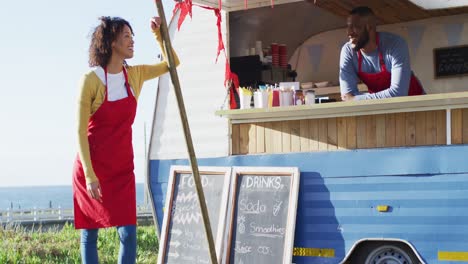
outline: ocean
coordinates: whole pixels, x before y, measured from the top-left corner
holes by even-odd
[[[14,210],[23,209],[31,209],[38,208],[36,209],[56,208],[69,209],[73,208],[73,202],[72,185],[66,186],[48,186],[14,187],[0,187],[0,211],[6,210],[9,208],[13,208]],[[144,205],[144,183],[136,183],[137,205]]]

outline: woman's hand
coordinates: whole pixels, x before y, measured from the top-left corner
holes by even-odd
[[[159,17],[153,17],[152,19],[151,17],[150,24],[152,31],[156,31],[159,30],[161,23],[161,18]]]
[[[97,181],[98,182],[94,182],[87,184],[87,189],[88,195],[92,197],[94,199],[100,202],[102,202],[102,194],[99,182]]]

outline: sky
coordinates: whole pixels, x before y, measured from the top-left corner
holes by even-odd
[[[2,59],[0,66],[0,119],[2,123],[0,131],[0,187],[18,186],[71,185],[73,164],[77,151],[77,127],[76,120],[78,87],[79,81],[83,74],[90,70],[88,63],[88,50],[91,32],[98,23],[98,16],[119,16],[129,21],[135,33],[135,56],[127,62],[132,65],[154,63],[158,62],[159,47],[151,32],[149,20],[158,14],[154,1],[92,0],[69,1],[57,0],[35,1],[8,1],[2,4],[0,11],[0,22],[2,26],[0,44]],[[149,138],[157,86],[157,79],[145,83],[139,99],[137,114],[133,128],[136,182],[144,182],[145,150],[144,126],[146,126],[147,143]],[[171,16],[174,4],[173,0],[164,0],[166,17]]]

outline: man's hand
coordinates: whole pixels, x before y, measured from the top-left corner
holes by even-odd
[[[87,184],[87,191],[90,196],[94,199],[100,202],[102,202],[102,194],[100,186],[99,181],[95,181],[97,182],[94,182]]]
[[[341,96],[341,97],[343,101],[353,101],[355,96],[354,95],[350,93],[347,93]]]

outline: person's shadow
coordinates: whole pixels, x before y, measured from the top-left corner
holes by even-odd
[[[321,174],[317,172],[305,171],[301,171],[300,184],[296,221],[293,263],[299,264],[306,263],[339,263],[345,258],[345,244],[341,229],[335,214],[335,208],[330,199],[330,193]],[[314,262],[313,258],[317,259]]]

